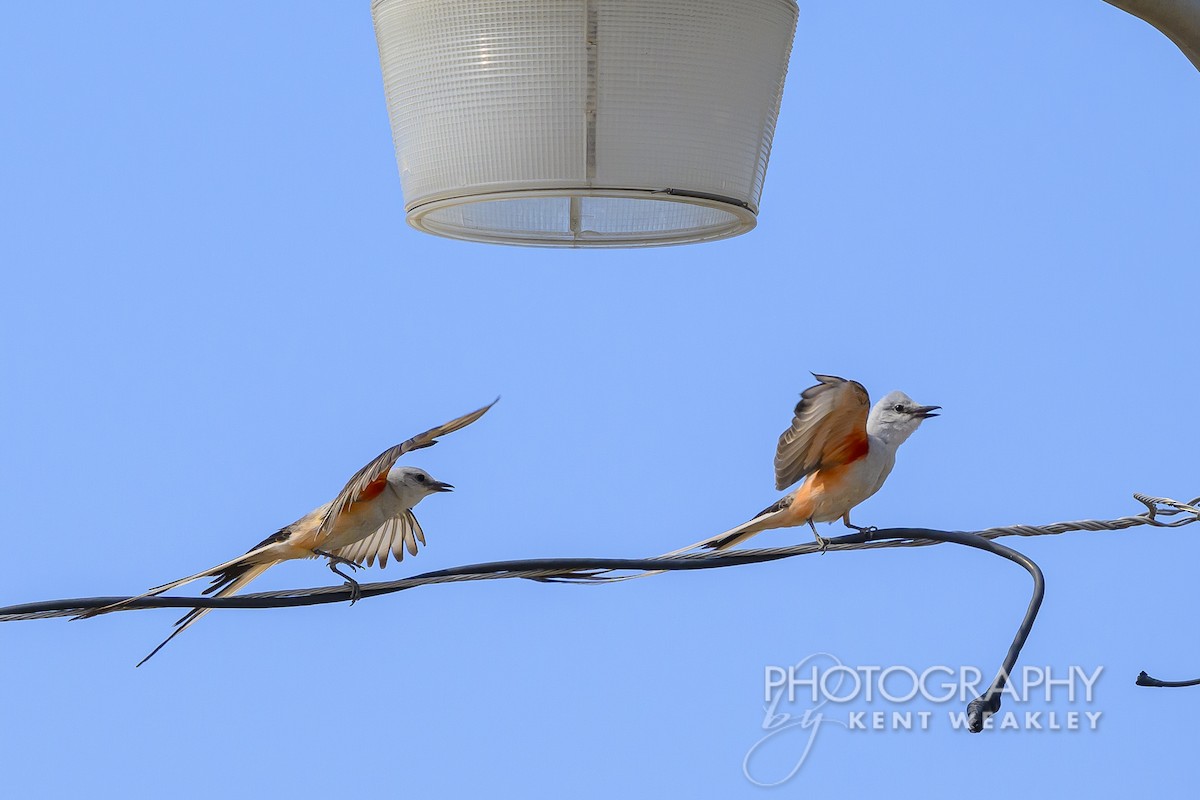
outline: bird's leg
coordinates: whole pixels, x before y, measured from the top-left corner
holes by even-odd
[[[823,537],[818,533],[812,518],[808,518],[808,523],[814,535],[816,541],[820,548],[820,551],[822,555],[827,551],[829,540]]]
[[[361,598],[361,588],[359,583],[353,578],[337,568],[337,564],[343,564],[355,570],[359,569],[361,565],[343,557],[313,547],[313,554],[329,558],[328,566],[331,571],[343,578],[350,591],[350,606],[355,603]]]
[[[850,512],[848,511],[844,514],[842,519],[846,527],[850,528],[860,533],[865,534],[874,532],[878,530],[875,526],[870,526],[862,527],[852,524],[850,520]]]
[[[355,579],[338,569],[336,562],[330,561],[327,565],[332,572],[343,578],[350,591],[350,605],[355,604],[361,597],[361,589],[360,585]]]

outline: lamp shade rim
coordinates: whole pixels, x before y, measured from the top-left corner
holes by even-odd
[[[747,204],[734,198],[683,190],[581,186],[560,186],[463,193],[423,199],[406,207],[406,221],[414,229],[446,238],[484,243],[548,247],[603,248],[654,247],[716,241],[747,233],[757,226],[757,214]],[[686,227],[673,227],[657,231],[636,231],[601,233],[587,230],[565,231],[502,230],[448,223],[439,218],[438,212],[461,207],[506,201],[537,200],[572,202],[576,200],[628,200],[697,206],[717,214],[722,221]]]

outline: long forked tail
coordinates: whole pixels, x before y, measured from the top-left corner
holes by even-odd
[[[208,570],[151,589],[143,593],[106,606],[87,610],[71,618],[72,621],[92,618],[96,616],[122,610],[138,600],[155,596],[188,583],[213,575],[215,570]]]
[[[721,533],[669,552],[661,554],[658,558],[669,558],[701,550],[719,551],[733,547],[763,531],[791,524],[790,520],[786,522],[783,513],[791,504],[791,496],[789,495],[748,521]],[[593,575],[589,580],[596,582],[615,582],[642,578],[662,574],[665,570],[653,570],[634,575],[620,576],[609,578],[598,578]]]
[[[750,520],[724,532],[699,541],[682,548],[663,554],[659,557],[670,557],[690,552],[696,550],[708,550],[719,551],[733,547],[751,538],[761,532],[776,527],[780,527],[780,521],[774,518],[779,510],[770,510]]]
[[[188,583],[208,577],[218,577],[218,584],[227,575],[236,569],[240,573],[241,568],[256,557],[260,557],[263,552],[274,543],[278,534],[270,537],[246,553],[209,569],[150,589],[143,593],[106,606],[85,611],[70,619],[75,620],[87,619],[92,617],[117,611],[127,607],[135,601],[160,594]],[[205,592],[212,591],[213,587]]]
[[[214,597],[226,597],[232,595],[267,570],[273,564],[269,563],[232,567],[217,575],[213,585],[203,591],[203,595],[215,592]],[[155,655],[170,641],[212,610],[212,608],[193,608],[176,622],[176,629],[135,666],[139,667]],[[176,584],[169,585],[163,589],[172,588]]]

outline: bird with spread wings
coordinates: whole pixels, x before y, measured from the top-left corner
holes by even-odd
[[[792,424],[780,435],[774,461],[776,490],[783,490],[803,480],[799,487],[748,521],[729,530],[665,555],[676,555],[698,548],[720,550],[732,547],[765,530],[808,524],[819,544],[827,544],[814,527],[816,522],[831,522],[840,518],[849,529],[866,530],[850,522],[850,511],[879,490],[892,470],[899,446],[941,406],[919,405],[901,391],[890,392],[872,407],[866,390],[861,383],[834,376],[813,374],[818,383],[804,390],[795,408]]]
[[[154,596],[208,576],[214,580],[202,593],[220,597],[231,596],[275,564],[290,560],[325,557],[331,570],[346,580],[351,589],[351,604],[359,598],[359,584],[337,566],[342,565],[355,569],[377,563],[385,568],[390,554],[399,562],[406,552],[416,556],[419,542],[425,544],[425,535],[412,510],[426,495],[453,490],[452,485],[435,480],[423,470],[411,467],[393,468],[404,454],[436,444],[438,437],[458,430],[480,419],[497,401],[422,433],[388,449],[355,473],[335,498],[274,533],[242,555],[204,571],[153,588],[141,595],[78,615],[77,620],[122,609],[137,599]],[[175,630],[137,665],[145,663],[172,639],[213,609],[193,608],[175,623]]]
[[[880,489],[895,464],[897,448],[927,419],[935,416],[940,406],[919,405],[901,391],[892,391],[871,407],[868,392],[859,382],[813,373],[818,383],[804,390],[794,412],[792,423],[779,437],[774,461],[776,490],[784,490],[802,480],[802,484],[743,524],[657,557],[670,558],[697,550],[723,550],[734,546],[766,530],[808,524],[823,552],[829,542],[819,534],[814,523],[842,520],[847,527],[860,531],[870,530],[851,523],[850,511]],[[619,582],[662,574],[663,570],[651,570],[632,575],[608,576],[609,569],[570,571],[552,580],[599,582]]]

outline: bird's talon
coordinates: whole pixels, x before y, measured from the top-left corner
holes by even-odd
[[[350,560],[316,548],[312,551],[317,555],[325,557],[329,560],[327,566],[334,573],[343,578],[350,592],[350,606],[355,603],[362,597],[360,585],[355,579],[338,569],[339,564],[347,565],[357,570],[361,565]]]

